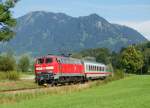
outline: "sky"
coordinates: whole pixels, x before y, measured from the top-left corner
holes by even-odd
[[[12,11],[13,11],[13,14],[16,18],[24,15],[32,11],[41,11],[56,12],[62,12],[74,17],[82,16],[86,16],[90,14],[95,13],[109,21],[109,22],[114,23],[125,25],[131,27],[135,29],[145,36],[146,38],[150,40],[150,0],[20,0]]]

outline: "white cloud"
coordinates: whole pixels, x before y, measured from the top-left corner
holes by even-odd
[[[149,41],[150,39],[150,20],[141,22],[135,21],[115,21],[115,23],[128,26],[135,29],[136,30],[146,37]]]

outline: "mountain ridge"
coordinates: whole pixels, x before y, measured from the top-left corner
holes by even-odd
[[[17,19],[17,26],[15,29],[16,33],[16,37],[14,38],[9,42],[8,42],[6,46],[11,48],[15,50],[17,54],[19,54],[29,52],[33,55],[44,55],[49,53],[58,54],[58,53],[71,52],[79,51],[84,49],[93,48],[103,47],[108,48],[113,51],[118,51],[122,48],[120,47],[125,47],[131,44],[141,43],[139,42],[147,41],[147,39],[143,37],[140,33],[133,29],[129,27],[116,24],[112,24],[103,18],[96,14],[91,14],[87,16],[72,17],[67,15],[68,14],[61,13],[57,13],[41,11],[35,11],[27,14]]]

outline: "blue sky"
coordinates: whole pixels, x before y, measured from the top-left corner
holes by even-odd
[[[147,27],[146,30],[143,28],[144,31],[140,31],[142,26],[146,26],[142,24],[144,23],[145,24],[149,23],[149,25],[145,25],[149,27],[150,27],[150,0],[20,0],[22,1],[18,2],[16,6],[13,10],[13,14],[15,17],[19,17],[29,12],[33,11],[42,10],[52,12],[62,12],[75,17],[88,15],[92,13],[96,13],[101,16],[105,18],[110,22],[118,23],[132,27],[139,31],[143,34],[150,39],[150,31]]]

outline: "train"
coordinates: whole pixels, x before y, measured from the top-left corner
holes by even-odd
[[[46,55],[48,56],[37,57],[35,60],[34,66],[35,76],[35,81],[39,84],[37,85],[48,84],[55,85],[59,84],[74,83],[83,83],[86,81],[98,79],[104,79],[112,74],[112,73],[108,71],[108,67],[104,64],[96,62],[84,60],[74,58],[70,57],[59,56],[53,55]]]

